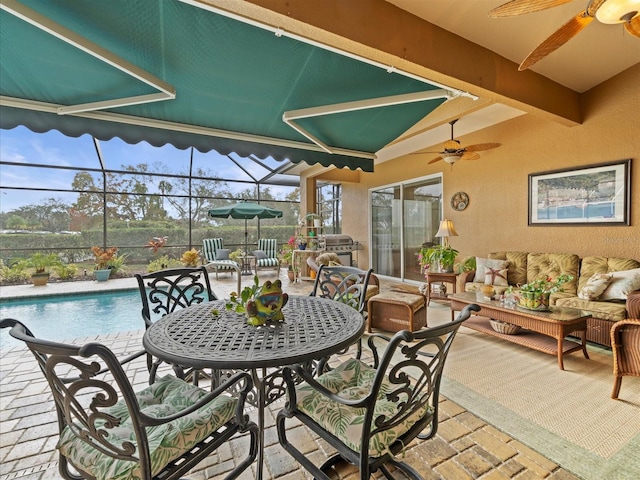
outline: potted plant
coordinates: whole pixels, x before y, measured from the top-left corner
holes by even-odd
[[[26,266],[36,269],[31,276],[31,280],[34,286],[42,286],[47,284],[49,279],[50,273],[48,269],[61,264],[59,257],[55,254],[33,253],[26,261]]]
[[[550,305],[549,300],[551,294],[562,290],[562,285],[567,282],[573,280],[573,275],[563,274],[553,280],[549,277],[524,284],[519,286],[519,299],[518,303],[521,307],[532,310],[548,310]]]
[[[182,254],[181,261],[184,266],[189,267],[197,267],[200,263],[201,260],[200,253],[197,249],[193,248],[190,250],[186,251]]]
[[[423,273],[426,273],[431,267],[432,271],[445,272],[452,272],[455,260],[459,252],[449,245],[434,245],[430,247],[423,246],[419,253],[418,259]]]
[[[116,256],[118,250],[116,247],[112,247],[103,249],[98,246],[93,246],[92,249],[95,259],[95,265],[94,274],[97,281],[104,281],[108,280],[112,270],[111,266],[113,261]]]

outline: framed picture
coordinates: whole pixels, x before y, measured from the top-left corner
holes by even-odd
[[[593,165],[582,167],[535,173],[529,175],[528,225],[630,225],[630,176],[631,158],[621,161]]]

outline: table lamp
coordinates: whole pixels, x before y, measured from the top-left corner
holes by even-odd
[[[453,236],[458,236],[458,235],[451,220],[443,219],[440,223],[439,228],[435,236],[438,237],[444,237],[444,246],[448,246],[448,237]]]

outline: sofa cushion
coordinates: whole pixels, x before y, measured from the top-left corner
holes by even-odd
[[[476,257],[476,273],[473,281],[485,283],[485,277],[488,268],[499,269],[504,269],[508,268],[509,262],[504,260]]]
[[[614,322],[624,319],[626,316],[626,304],[622,301],[616,301],[584,300],[577,297],[572,297],[568,298],[557,298],[555,306],[568,307],[585,310],[590,313],[592,317],[607,320]]]
[[[507,276],[508,268],[503,268],[505,269],[487,267],[485,270],[485,278],[484,283],[487,285],[508,286]]]
[[[508,251],[505,252],[492,252],[487,256],[491,259],[497,259],[509,261],[507,278],[509,285],[527,284],[527,262],[528,252]]]
[[[640,268],[636,269],[613,272],[611,274],[611,282],[603,292],[600,297],[601,300],[626,300],[629,293],[636,290],[640,289]]]
[[[611,282],[612,278],[612,274],[600,273],[595,273],[578,292],[578,297],[584,300],[596,300],[605,290]]]
[[[580,260],[578,256],[574,254],[558,253],[529,253],[527,260],[527,283],[541,279],[551,278],[553,280],[564,274],[571,275],[574,279],[563,284],[562,289],[564,292],[577,294],[577,286],[580,264]]]
[[[611,257],[595,256],[587,256],[582,259],[580,270],[580,276],[578,284],[578,288],[582,288],[591,277],[596,273],[609,273],[613,272],[640,268],[640,262],[632,259]]]

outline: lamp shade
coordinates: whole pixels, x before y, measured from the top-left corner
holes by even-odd
[[[435,236],[438,237],[443,237],[458,236],[458,235],[451,220],[444,219],[440,223],[439,228]]]

